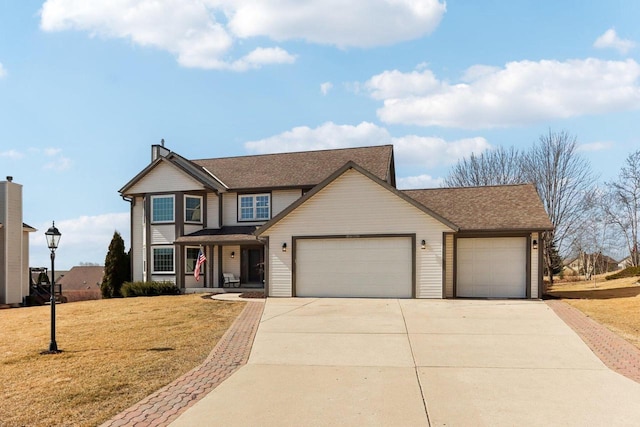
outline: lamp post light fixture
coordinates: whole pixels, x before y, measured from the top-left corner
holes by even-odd
[[[57,249],[61,234],[55,226],[55,221],[52,225],[45,233],[45,236],[47,241],[47,245],[50,250],[51,266],[50,298],[51,312],[51,340],[49,346],[49,350],[43,353],[52,354],[59,353],[55,336],[55,269],[54,265],[55,255],[55,250]]]

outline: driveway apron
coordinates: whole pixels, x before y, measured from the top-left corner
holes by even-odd
[[[545,304],[539,301],[432,300],[271,298],[267,301],[248,363],[173,422],[172,426],[214,425],[234,426],[462,426],[637,425],[640,419],[640,385],[608,369],[567,325]]]

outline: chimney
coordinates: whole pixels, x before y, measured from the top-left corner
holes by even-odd
[[[7,176],[6,179],[8,182],[12,182],[13,181],[13,177],[11,176]]]
[[[152,145],[151,158],[151,162],[157,161],[156,160],[161,157],[164,157],[170,153],[170,152],[171,151],[164,147],[165,143],[164,139],[161,139],[161,141],[160,145],[156,144]]]

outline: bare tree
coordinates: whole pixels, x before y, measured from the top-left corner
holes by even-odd
[[[593,174],[589,162],[577,152],[577,138],[565,131],[555,132],[550,129],[547,134],[541,135],[537,143],[525,155],[525,173],[529,181],[535,183],[540,197],[554,227],[553,231],[547,232],[545,238],[545,264],[548,269],[552,263],[551,256],[554,242],[560,252],[566,250],[565,241],[570,234],[580,226],[585,216],[585,207],[593,191],[596,178]],[[550,274],[551,283],[554,279]]]
[[[448,176],[444,181],[444,185],[448,187],[461,187],[516,184],[523,183],[523,170],[522,165],[523,153],[512,147],[507,149],[499,147],[496,149],[486,151],[477,156],[473,154],[467,159],[460,160],[452,169]]]
[[[628,156],[620,172],[617,180],[612,182],[608,182],[607,185],[610,189],[609,196],[604,204],[603,204],[608,217],[620,230],[624,236],[630,258],[630,265],[635,266],[640,265],[640,257],[638,253],[639,224],[640,216],[640,149]]]

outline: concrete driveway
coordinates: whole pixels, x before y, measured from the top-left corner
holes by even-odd
[[[248,363],[177,419],[171,426],[219,425],[224,426],[590,426],[638,425],[640,417],[640,385],[608,369],[569,327],[562,322],[547,305],[540,301],[410,300],[378,299],[273,299],[268,299]]]

